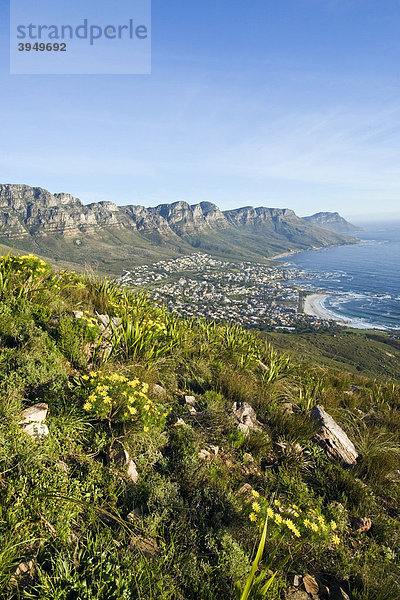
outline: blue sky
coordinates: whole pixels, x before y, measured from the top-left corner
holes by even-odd
[[[72,193],[86,203],[99,200],[148,205],[183,200],[193,203],[210,200],[224,209],[247,205],[290,207],[302,216],[321,210],[338,210],[346,216],[400,215],[400,0],[391,0],[205,0],[195,2],[152,0],[152,34],[153,46],[152,74],[123,76],[9,75],[9,1],[0,0],[0,143],[0,182],[21,183]]]

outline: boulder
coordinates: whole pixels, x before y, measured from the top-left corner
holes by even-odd
[[[185,403],[193,407],[196,403],[196,398],[194,396],[190,396],[186,395],[185,398]]]
[[[372,525],[371,519],[366,517],[361,517],[356,520],[354,524],[354,528],[358,533],[362,533],[367,532],[371,529]]]
[[[252,407],[247,403],[245,402],[235,402],[232,407],[233,418],[237,425],[239,430],[246,436],[249,434],[250,430],[257,430],[261,429],[261,425],[257,419],[256,413]]]
[[[46,418],[48,410],[48,404],[44,403],[39,403],[25,409],[21,414],[21,419],[20,424],[37,423],[43,423]]]
[[[23,426],[23,431],[29,435],[33,439],[38,442],[43,441],[43,439],[49,435],[49,431],[46,424],[42,423],[31,422]]]
[[[325,410],[321,406],[315,405],[310,412],[310,416],[317,424],[318,429],[314,439],[318,443],[324,448],[329,458],[333,460],[341,462],[348,466],[356,465],[358,454],[353,444],[343,430]]]

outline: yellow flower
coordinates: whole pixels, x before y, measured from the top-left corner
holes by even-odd
[[[137,409],[135,407],[131,407],[131,405],[128,409],[131,415],[133,415],[137,414]]]
[[[318,516],[318,522],[322,525],[324,523],[324,519],[323,516],[319,515],[321,516]]]
[[[337,525],[335,521],[332,520],[330,523],[330,526],[333,531],[335,531],[337,529]]]
[[[317,532],[318,532],[318,525],[314,523],[311,523],[310,529],[311,527],[312,531]]]
[[[90,402],[86,402],[83,406],[83,408],[85,411],[89,411],[92,407],[92,404]]]
[[[85,375],[82,376],[82,380],[86,381],[89,380],[89,376],[85,374]]]
[[[275,513],[274,519],[276,524],[280,525],[281,524],[283,520],[281,516],[279,514]]]
[[[310,528],[311,528],[311,524],[310,520],[306,519],[303,522],[305,527]]]
[[[260,495],[257,491],[253,489],[252,492],[253,497],[257,499],[258,499]]]
[[[278,507],[282,505],[281,504],[279,500],[274,500],[274,505]]]
[[[339,545],[340,543],[340,539],[335,533],[332,538],[332,540],[335,545]]]
[[[149,428],[146,426],[144,426],[144,432],[148,432]]]
[[[252,510],[257,513],[260,512],[261,508],[259,504],[260,503],[254,502],[253,502],[252,506]]]
[[[249,519],[253,522],[257,521],[257,516],[253,511],[251,514],[250,512]]]
[[[275,513],[273,511],[271,507],[268,507],[267,511],[267,515],[269,518],[273,518]]]

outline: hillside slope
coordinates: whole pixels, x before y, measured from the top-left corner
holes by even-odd
[[[232,600],[249,580],[249,600],[260,598],[249,570],[267,517],[263,568],[270,561],[261,581],[270,581],[266,600],[307,598],[306,589],[314,589],[313,599],[398,600],[400,593],[400,513],[399,458],[400,386],[294,361],[239,327],[198,320],[183,321],[139,296],[106,281],[53,270],[43,261],[30,255],[0,259],[0,597],[6,600]],[[348,444],[353,456],[350,464],[321,439],[321,426],[310,409],[319,404],[343,428],[339,443]],[[299,587],[293,589],[294,573]]]
[[[352,238],[327,231],[309,224],[289,210],[247,207],[235,210],[222,212],[213,204],[204,202],[191,206],[183,201],[151,208],[139,206],[117,206],[109,201],[84,205],[77,199],[67,194],[51,194],[45,190],[22,185],[0,185],[0,242],[24,250],[50,257],[53,262],[66,261],[80,265],[90,265],[104,272],[119,274],[123,268],[189,253],[200,249],[219,257],[262,261],[269,257],[288,251],[355,242]]]

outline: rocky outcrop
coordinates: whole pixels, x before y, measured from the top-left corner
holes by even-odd
[[[257,416],[255,411],[248,403],[244,402],[235,402],[232,407],[232,413],[234,421],[237,423],[238,428],[243,434],[243,435],[247,436],[251,430],[257,430],[261,429],[261,423],[257,420]]]
[[[343,430],[325,410],[320,406],[316,405],[311,409],[310,414],[311,418],[317,423],[317,431],[314,439],[324,448],[328,456],[333,460],[341,462],[348,466],[356,465],[358,454],[353,444]]]

